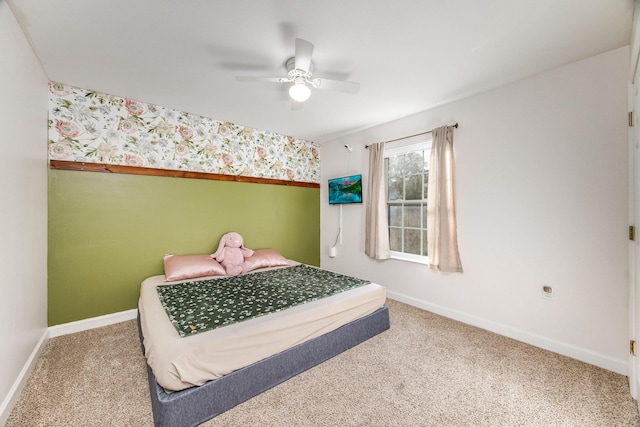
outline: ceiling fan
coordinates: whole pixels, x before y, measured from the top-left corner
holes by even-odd
[[[237,81],[244,82],[265,82],[292,83],[289,89],[289,95],[295,101],[300,103],[306,101],[311,95],[311,87],[318,89],[339,91],[354,94],[358,92],[360,84],[353,82],[313,77],[313,64],[311,60],[314,47],[309,41],[297,38],[295,41],[295,56],[287,60],[286,65],[288,72],[286,77],[263,77],[241,76],[236,77]]]

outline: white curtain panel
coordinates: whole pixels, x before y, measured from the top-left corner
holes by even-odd
[[[431,269],[446,272],[463,272],[459,254],[457,238],[457,226],[455,206],[454,181],[454,161],[453,142],[454,126],[442,126],[431,131],[433,138],[428,182],[427,215],[427,236],[429,263]]]
[[[368,182],[366,194],[365,253],[368,256],[375,259],[390,259],[389,238],[386,199],[386,189],[384,171],[384,142],[369,145],[369,161]]]

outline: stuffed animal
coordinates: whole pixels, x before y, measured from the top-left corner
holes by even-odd
[[[242,273],[245,258],[252,256],[254,251],[250,249],[245,248],[243,238],[238,232],[230,232],[223,235],[220,240],[218,250],[210,256],[215,259],[222,265],[228,275],[236,275]]]

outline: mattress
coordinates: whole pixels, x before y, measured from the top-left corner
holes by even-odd
[[[275,313],[186,337],[180,337],[167,315],[158,297],[156,287],[166,284],[193,281],[193,279],[166,283],[164,274],[148,278],[142,282],[139,308],[141,331],[144,337],[144,345],[147,362],[159,385],[168,391],[176,391],[203,384],[331,331],[375,311],[384,305],[386,297],[385,287],[373,283]],[[248,274],[260,274],[259,270]]]

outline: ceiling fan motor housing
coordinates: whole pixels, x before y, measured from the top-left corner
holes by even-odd
[[[340,91],[355,94],[359,89],[359,84],[357,83],[340,80],[313,78],[314,67],[311,59],[313,51],[313,44],[303,39],[295,39],[295,56],[288,59],[285,64],[288,72],[286,77],[257,77],[237,76],[236,80],[246,82],[264,82],[293,83],[290,87],[290,94],[294,100],[301,102],[307,99],[310,93],[309,88]],[[292,95],[292,90],[296,95]]]
[[[287,60],[286,65],[288,72],[287,76],[289,80],[294,81],[298,77],[303,77],[307,81],[312,78],[313,67],[313,63],[310,63],[308,71],[303,70],[295,68],[295,57],[292,57]]]

